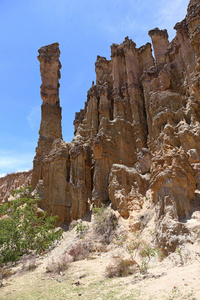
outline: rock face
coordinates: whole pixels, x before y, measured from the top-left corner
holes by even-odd
[[[143,205],[144,199],[149,186],[149,180],[148,176],[142,175],[137,172],[135,168],[128,167],[123,165],[114,164],[111,170],[109,180],[109,196],[113,206],[113,208],[118,210],[122,217],[128,218],[131,211],[140,211]]]
[[[30,171],[24,172],[13,173],[9,174],[4,177],[0,178],[0,204],[3,200],[3,202],[6,202],[8,199],[12,191],[17,189],[20,187],[24,187],[29,186],[31,185],[32,171],[31,169]]]
[[[153,56],[150,42],[138,49],[133,41],[126,37],[123,43],[119,45],[115,44],[111,45],[111,60],[98,56],[95,64],[96,80],[88,92],[85,108],[76,114],[74,123],[75,129],[75,136],[71,143],[67,143],[62,140],[61,123],[61,109],[59,103],[59,83],[60,73],[59,50],[58,43],[43,47],[39,51],[40,70],[42,79],[41,94],[43,100],[42,109],[42,117],[39,140],[34,163],[32,186],[40,191],[43,199],[42,206],[51,214],[58,214],[60,222],[69,223],[73,220],[84,216],[91,202],[98,206],[109,200],[124,218],[128,218],[132,211],[139,212],[143,205],[146,193],[151,191],[156,214],[155,222],[156,226],[155,237],[157,245],[165,252],[172,251],[186,238],[187,232],[183,219],[190,218],[192,210],[199,205],[200,185],[200,42],[200,4],[198,0],[191,0],[188,7],[186,18],[175,26],[177,33],[174,39],[169,43],[167,31],[156,28],[149,31],[152,42],[155,58]]]

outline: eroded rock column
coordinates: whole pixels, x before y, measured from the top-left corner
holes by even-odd
[[[165,52],[169,44],[167,30],[160,30],[160,29],[156,27],[155,29],[149,31],[148,33],[152,40],[153,47],[156,61],[156,63],[158,67],[162,67],[165,63]]]
[[[42,82],[41,89],[41,97],[43,101],[41,108],[41,123],[39,133],[38,147],[36,149],[36,155],[34,159],[33,175],[32,182],[32,187],[35,188],[38,182],[38,180],[42,178],[42,161],[44,156],[48,154],[51,148],[52,144],[55,139],[62,138],[61,117],[61,110],[59,98],[59,84],[61,64],[59,60],[60,52],[58,42],[50,45],[40,48],[38,52],[39,52],[38,59],[40,62],[40,69]]]

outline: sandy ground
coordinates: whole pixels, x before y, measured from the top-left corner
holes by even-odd
[[[29,260],[25,263],[19,262],[12,270],[15,274],[7,278],[3,279],[3,285],[0,289],[0,299],[11,299],[15,300],[32,299],[85,299],[89,300],[98,299],[162,299],[181,299],[200,300],[200,248],[198,242],[191,245],[184,245],[185,248],[178,252],[159,262],[158,257],[152,257],[149,263],[147,271],[143,274],[138,270],[133,274],[126,277],[122,277],[106,278],[105,273],[106,267],[113,262],[116,257],[130,257],[126,250],[126,242],[122,238],[127,228],[127,224],[124,220],[120,226],[118,237],[115,241],[106,246],[102,246],[97,237],[93,234],[91,222],[84,222],[90,227],[83,240],[73,229],[64,233],[63,238],[55,248],[42,256],[37,258],[35,262],[37,268],[33,271],[25,270],[24,265],[28,264]],[[60,273],[46,273],[46,267],[50,265],[53,260],[58,261],[61,256],[69,251],[70,247],[79,241],[92,241],[95,247],[89,257],[83,260],[72,262],[67,270]],[[146,232],[150,232],[148,227]],[[183,253],[187,253],[186,257]],[[129,240],[130,236],[126,239]]]

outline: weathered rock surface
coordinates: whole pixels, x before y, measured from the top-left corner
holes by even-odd
[[[58,43],[55,43],[48,46],[43,47],[39,49],[39,54],[38,59],[40,62],[40,69],[42,81],[41,90],[41,97],[43,101],[41,108],[41,122],[40,126],[38,146],[36,149],[36,156],[33,163],[33,172],[32,185],[35,187],[38,181],[42,175],[42,161],[47,154],[48,154],[55,139],[62,138],[61,119],[61,110],[59,98],[59,87],[60,71],[61,65],[59,60],[60,52]]]
[[[52,77],[56,76],[57,83],[60,64],[58,62],[59,52],[57,44],[42,47],[39,51],[39,59],[41,63],[41,74],[42,80],[41,93],[43,101],[42,112],[47,108],[46,113],[42,113],[42,117],[39,140],[34,161],[34,167],[32,185],[34,189],[39,180],[43,180],[44,196],[41,206],[50,213],[59,215],[59,221],[68,223],[72,220],[83,217],[86,212],[88,204],[88,199],[96,205],[100,205],[109,199],[109,176],[113,164],[123,164],[132,168],[137,161],[137,154],[142,148],[146,147],[147,133],[144,102],[140,77],[145,69],[153,65],[153,58],[150,43],[138,50],[130,39],[126,38],[122,45],[112,45],[112,57],[110,61],[98,56],[95,66],[97,75],[96,82],[88,92],[88,98],[84,109],[77,113],[74,123],[75,127],[75,136],[71,143],[63,143],[60,128],[61,115],[58,118],[58,108],[59,100],[52,102],[52,90],[47,88]],[[53,118],[53,128],[46,125]],[[53,85],[58,88],[58,84]],[[54,93],[58,96],[58,91]]]
[[[31,185],[32,171],[31,169],[30,171],[28,171],[13,173],[9,174],[4,177],[0,178],[0,203],[3,201],[7,201],[12,191],[22,187],[30,186]]]
[[[114,209],[118,210],[122,217],[128,218],[131,211],[139,211],[142,207],[146,192],[149,186],[149,180],[148,176],[142,175],[137,172],[135,168],[128,167],[123,165],[115,164],[112,167],[111,172],[109,178],[109,196]]]
[[[131,210],[141,210],[146,190],[151,190],[153,197],[153,202],[157,212],[155,220],[156,227],[155,234],[156,243],[164,252],[173,251],[184,240],[189,238],[187,229],[184,224],[185,220],[191,217],[191,213],[200,203],[200,60],[200,3],[196,0],[191,0],[188,7],[186,18],[175,26],[177,33],[174,39],[169,43],[167,31],[156,28],[148,32],[152,40],[155,59],[152,54],[151,44],[148,43],[138,49],[133,41],[126,37],[124,42],[119,45],[115,44],[111,45],[111,60],[98,56],[95,64],[96,80],[88,92],[85,108],[76,114],[74,123],[75,129],[75,136],[71,143],[66,143],[62,140],[61,123],[61,109],[59,103],[59,83],[60,73],[59,50],[58,43],[43,47],[39,51],[39,57],[42,81],[41,94],[43,100],[42,109],[42,117],[39,140],[34,163],[32,186],[35,188],[39,182],[39,189],[43,197],[42,206],[51,214],[58,214],[60,222],[69,223],[73,220],[84,216],[88,208],[88,202],[98,205],[109,200],[124,218],[128,218]]]

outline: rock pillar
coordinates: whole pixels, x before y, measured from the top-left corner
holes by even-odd
[[[43,160],[44,156],[48,154],[55,139],[62,138],[61,117],[61,110],[59,98],[59,84],[61,64],[59,60],[60,52],[58,42],[50,45],[40,48],[38,52],[39,52],[38,59],[40,62],[40,69],[42,81],[41,90],[41,97],[43,101],[41,108],[41,123],[39,133],[38,147],[36,149],[36,155],[34,159],[33,175],[32,182],[32,186],[34,189],[38,181],[38,180],[42,178],[42,166],[41,161]]]
[[[158,67],[162,67],[165,63],[165,55],[164,55],[166,50],[169,45],[168,36],[167,30],[160,30],[160,29],[156,27],[155,29],[149,31],[148,33],[152,40],[152,41],[156,63]]]

